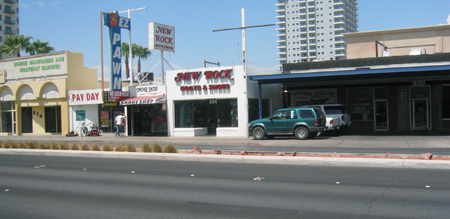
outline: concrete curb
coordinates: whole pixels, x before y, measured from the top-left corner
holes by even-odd
[[[326,157],[303,157],[299,156],[295,157],[281,156],[260,156],[238,155],[195,154],[165,153],[151,153],[129,152],[114,152],[92,151],[71,151],[32,149],[0,149],[0,154],[25,155],[52,156],[77,156],[90,157],[107,158],[130,159],[147,159],[156,160],[179,161],[223,162],[230,163],[280,164],[289,165],[304,165],[327,166],[369,167],[399,168],[438,169],[450,169],[450,162],[443,160],[424,160],[402,159],[376,158],[348,158]]]

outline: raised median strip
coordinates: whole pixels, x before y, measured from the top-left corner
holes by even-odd
[[[336,166],[363,167],[378,167],[401,168],[422,168],[445,169],[450,169],[450,160],[430,160],[402,158],[376,158],[352,157],[306,156],[262,156],[234,154],[194,153],[153,153],[131,152],[99,151],[63,150],[33,149],[8,149],[0,148],[0,154],[25,155],[54,156],[82,156],[87,157],[110,158],[139,159],[147,159],[173,161],[181,160],[186,161],[219,162],[244,163],[260,163],[273,164],[296,165]]]

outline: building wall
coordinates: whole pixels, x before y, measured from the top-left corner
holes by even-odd
[[[61,110],[61,134],[66,135],[69,131],[69,112],[67,96],[67,90],[69,87],[92,88],[96,88],[97,84],[97,73],[95,69],[91,69],[76,65],[83,64],[83,57],[81,53],[67,52],[59,52],[42,55],[31,56],[2,60],[0,62],[0,70],[6,71],[6,84],[0,84],[0,92],[3,96],[0,97],[2,101],[14,101],[16,112],[16,129],[13,134],[22,135],[22,116],[21,111],[22,107],[32,107],[33,130],[32,134],[45,134],[45,107],[59,106]],[[3,135],[13,133],[0,133]]]
[[[347,40],[347,59],[368,58],[381,57],[385,46],[386,47],[391,56],[399,56],[410,55],[411,50],[423,50],[426,54],[445,53],[450,52],[450,25],[441,25],[437,26],[423,27],[402,29],[375,31],[361,32],[344,34]],[[376,42],[380,42],[382,44],[377,44]]]
[[[169,136],[188,136],[205,135],[207,127],[189,127],[175,128],[176,121],[175,120],[175,101],[196,101],[207,100],[216,101],[231,99],[237,99],[237,126],[229,127],[222,127],[218,126],[216,129],[216,136],[221,136],[248,137],[248,98],[258,98],[259,96],[257,83],[247,81],[247,74],[253,74],[262,73],[260,69],[248,67],[246,72],[242,66],[230,66],[226,67],[221,67],[177,70],[167,72],[167,104],[168,116]],[[282,97],[281,86],[271,85],[267,87],[263,86],[264,90],[274,88],[271,92],[263,92],[263,98],[272,98],[276,99],[273,103],[273,105],[281,106]],[[225,77],[212,79],[207,79],[206,72],[215,72],[228,71],[231,70],[229,77]],[[227,84],[227,89],[211,90],[209,86],[220,85]],[[197,72],[201,74],[197,79],[193,79],[188,73]],[[186,77],[183,79],[179,78],[182,74]],[[203,119],[212,119],[205,115]],[[232,114],[224,109],[224,113]],[[182,90],[187,88],[192,90]]]

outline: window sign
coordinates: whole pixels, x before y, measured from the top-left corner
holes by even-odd
[[[351,115],[349,116],[354,120],[362,120],[364,121],[369,120],[373,120],[373,88],[358,88],[356,89],[349,89],[348,92],[348,100],[349,110]]]
[[[84,110],[77,110],[76,113],[76,121],[85,121],[86,117],[86,111]]]

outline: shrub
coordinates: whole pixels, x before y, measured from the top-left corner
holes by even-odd
[[[163,152],[166,153],[177,153],[177,151],[176,147],[170,144],[169,144],[165,146],[164,145]]]
[[[11,142],[5,142],[3,146],[3,148],[11,148],[12,147]]]
[[[126,151],[126,147],[122,144],[117,145],[114,149],[114,151],[118,152],[122,152]]]
[[[83,143],[80,148],[80,150],[87,151],[91,150],[90,149],[89,145],[88,145],[85,143]]]
[[[103,145],[102,150],[103,151],[113,151],[113,149],[111,145],[107,144],[105,145]]]
[[[143,146],[142,144],[141,151],[147,153],[151,153],[152,151],[152,147],[148,144],[144,144]]]
[[[60,148],[58,144],[54,142],[52,144],[51,142],[50,148],[53,150],[59,150]]]
[[[126,151],[129,152],[136,152],[136,147],[134,145],[128,144],[126,147]]]
[[[27,143],[26,142],[22,142],[19,144],[19,148],[23,149],[27,148]]]
[[[152,152],[159,153],[163,152],[162,151],[162,149],[160,145],[156,143],[152,146]]]
[[[11,142],[11,148],[17,149],[18,147],[19,149],[19,143],[17,142]]]
[[[59,149],[62,150],[68,150],[69,148],[68,144],[64,142],[65,143],[61,143],[59,146]]]
[[[0,148],[3,148],[5,143],[4,142],[0,142]]]
[[[33,142],[29,142],[31,143],[28,143],[28,149],[36,149],[37,147],[37,143]]]
[[[49,143],[40,143],[39,145],[39,149],[48,149],[51,147],[47,144]]]
[[[79,150],[79,146],[75,143],[73,143],[72,145],[71,143],[70,150]]]
[[[94,144],[91,148],[92,151],[100,151],[101,150],[99,146],[96,144]]]

